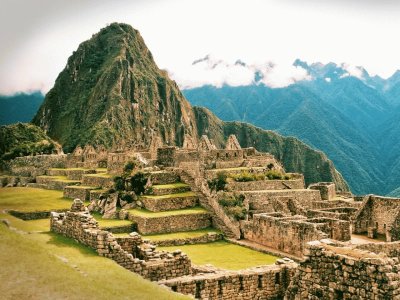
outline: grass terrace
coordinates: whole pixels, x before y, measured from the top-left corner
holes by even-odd
[[[123,268],[110,259],[98,256],[93,250],[79,244],[73,240],[49,232],[36,233],[44,225],[34,221],[23,221],[6,214],[0,214],[0,219],[7,219],[16,230],[9,228],[0,221],[0,234],[1,238],[0,247],[0,287],[2,299],[105,299],[188,299],[187,297],[173,293],[159,286],[155,283],[145,280],[138,275]]]
[[[97,213],[92,213],[92,215],[98,222],[99,226],[103,228],[106,227],[118,227],[122,226],[131,225],[132,223],[132,222],[128,220],[112,219],[103,219],[101,214]]]
[[[191,245],[174,246],[162,247],[158,247],[159,250],[172,251],[179,249],[181,250],[189,256],[193,263],[198,265],[211,264],[216,267],[231,270],[238,270],[263,265],[273,264],[279,258],[274,256],[266,254],[237,245],[232,244],[225,241],[220,241],[212,243]]]
[[[19,211],[24,212],[39,211],[43,211],[63,209],[69,209],[72,203],[70,199],[63,198],[63,192],[61,191],[43,189],[22,187],[15,187],[11,188],[6,188],[0,189],[0,210],[10,209]]]
[[[153,212],[143,209],[134,209],[128,210],[129,214],[132,215],[140,217],[151,218],[163,217],[167,216],[178,215],[195,214],[208,213],[206,212],[208,211],[201,207],[196,207],[192,208],[184,209],[167,211],[157,212]]]

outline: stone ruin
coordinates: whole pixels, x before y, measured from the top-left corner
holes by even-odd
[[[282,165],[271,154],[258,152],[255,148],[242,148],[235,136],[230,136],[224,149],[218,149],[207,136],[202,136],[197,143],[185,135],[184,147],[164,146],[160,140],[153,139],[148,149],[116,149],[108,151],[101,147],[86,146],[76,148],[73,153],[66,155],[49,155],[17,158],[9,164],[10,177],[27,185],[63,189],[67,197],[91,200],[90,211],[98,211],[106,217],[129,218],[142,234],[157,232],[167,224],[174,228],[189,230],[199,227],[213,226],[221,230],[224,234],[198,238],[205,242],[225,238],[235,243],[282,256],[287,256],[294,260],[278,260],[278,264],[239,271],[228,271],[210,268],[202,268],[192,265],[189,258],[182,253],[165,253],[156,251],[155,246],[135,232],[128,238],[116,238],[110,231],[100,230],[96,222],[80,201],[76,200],[69,212],[53,212],[51,219],[51,230],[75,239],[130,270],[183,294],[189,294],[197,298],[222,299],[358,299],[394,299],[399,297],[398,241],[400,237],[400,199],[375,196],[356,197],[336,191],[334,184],[327,182],[315,183],[306,188],[302,174],[286,173]],[[117,211],[118,195],[114,194],[101,198],[105,191],[113,188],[112,177],[91,176],[91,169],[107,167],[107,174],[120,175],[126,164],[133,161],[142,172],[149,174],[150,186],[157,183],[161,177],[169,177],[169,182],[183,181],[196,193],[195,197],[168,203],[150,198],[140,200],[140,206],[154,212],[166,209],[179,209],[178,203],[192,206],[199,204],[209,212],[196,217],[172,218],[152,220],[128,214],[123,201],[121,211]],[[50,168],[67,168],[72,168],[66,174],[71,181],[83,177],[82,184],[103,188],[99,190],[88,190],[71,186],[61,186],[39,175],[65,172],[60,170],[46,171]],[[244,199],[241,208],[246,214],[237,220],[219,201],[225,195],[242,195]],[[216,179],[222,171],[227,172],[228,179],[224,188],[224,194],[211,189],[209,183]],[[267,172],[283,174],[280,178],[264,178]],[[241,176],[251,176],[251,180],[235,180]],[[28,178],[36,178],[36,183],[29,183]],[[179,244],[194,242],[182,240]],[[18,217],[29,219],[29,216],[22,215]]]

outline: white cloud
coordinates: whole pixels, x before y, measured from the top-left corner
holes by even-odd
[[[300,67],[296,67],[291,64],[268,62],[260,63],[260,62],[248,64],[243,59],[236,59],[228,62],[213,55],[206,55],[206,56],[195,60],[191,63],[187,63],[181,67],[169,72],[172,78],[177,81],[180,87],[184,89],[198,87],[204,85],[212,85],[218,87],[223,85],[238,86],[248,85],[253,83],[257,72],[261,77],[259,81],[270,87],[274,88],[287,86],[297,81],[311,79],[306,70]]]
[[[264,79],[265,83],[272,86],[286,85],[305,76],[303,70],[292,67],[292,63],[297,57],[307,61],[336,62],[346,62],[351,65],[364,66],[372,75],[377,74],[387,77],[400,67],[400,44],[394,39],[400,26],[399,10],[400,2],[390,7],[380,5],[365,5],[363,1],[347,6],[348,1],[322,1],[230,0],[164,0],[122,0],[118,1],[104,0],[77,0],[65,1],[43,0],[28,1],[24,0],[5,0],[0,13],[0,43],[3,47],[0,56],[0,93],[36,89],[48,90],[52,86],[57,75],[65,66],[67,59],[79,44],[108,23],[115,22],[126,22],[140,31],[160,67],[170,71],[179,84],[194,86],[205,82],[236,85],[251,82],[252,78],[251,69],[233,65],[238,57],[247,62],[259,61],[256,66],[264,66],[267,60],[273,61],[276,66],[268,71]],[[203,57],[207,52],[229,63],[229,66],[219,64],[212,72],[203,65],[193,69],[189,65],[196,58]],[[359,75],[358,70],[350,69],[351,74]]]
[[[349,76],[358,77],[356,78],[363,79],[363,71],[361,67],[352,65],[347,63],[343,63],[342,62],[341,67],[348,72]],[[340,76],[343,77],[345,76]]]

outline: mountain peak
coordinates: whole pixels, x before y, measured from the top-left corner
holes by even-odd
[[[193,114],[189,103],[184,98],[174,81],[170,80],[166,72],[160,70],[155,63],[152,56],[139,32],[127,24],[112,23],[95,34],[88,40],[82,43],[69,59],[66,67],[59,75],[54,86],[47,95],[33,122],[41,127],[53,138],[62,143],[67,151],[71,151],[75,146],[89,143],[96,144],[102,144],[109,148],[120,140],[127,140],[127,144],[133,144],[138,147],[149,144],[154,135],[158,136],[165,144],[174,145],[182,145],[184,135],[188,134],[196,139],[196,128],[191,118]]]

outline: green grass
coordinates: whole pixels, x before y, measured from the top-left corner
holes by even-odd
[[[1,239],[0,248],[0,287],[2,299],[114,299],[188,299],[185,297],[171,292],[121,267],[111,260],[97,255],[93,250],[79,244],[72,240],[49,232],[27,234],[27,226],[22,224],[28,222],[16,219],[8,215],[5,217],[10,221],[12,226],[25,232],[18,232],[9,229],[0,221],[0,235]]]
[[[21,187],[15,187],[11,188],[4,188],[0,189],[0,210],[9,209],[15,210],[23,212],[38,211],[43,211],[61,209],[67,209],[71,207],[72,201],[69,199],[63,198],[63,192],[61,191],[50,190],[33,188]]]
[[[225,241],[212,242],[214,243],[189,245],[162,247],[158,247],[159,250],[173,251],[177,249],[181,250],[189,256],[193,263],[198,265],[211,264],[216,267],[231,270],[238,270],[262,265],[273,264],[278,257],[266,254],[237,245],[232,244]]]
[[[76,186],[69,186],[69,188],[80,189],[86,189],[93,190],[98,189],[98,188],[90,186],[78,185],[74,185]]]
[[[179,239],[191,238],[200,237],[207,234],[208,233],[222,233],[218,230],[213,228],[204,228],[206,229],[201,229],[192,231],[180,232],[163,234],[149,235],[142,236],[145,238],[156,241],[164,240]]]
[[[180,197],[189,197],[196,196],[196,193],[192,192],[187,192],[183,193],[179,193],[164,195],[158,196],[148,195],[140,196],[142,197],[156,199],[164,199]]]
[[[143,209],[134,209],[128,210],[131,215],[150,218],[162,217],[175,215],[194,214],[204,213],[208,212],[203,208],[199,207],[195,207],[193,208],[167,211],[159,212],[153,212]]]
[[[75,182],[79,183],[81,181],[77,180],[71,180],[66,177],[68,176],[50,176],[44,175],[42,176],[38,176],[36,177],[43,178],[47,178],[55,181],[66,182]]]
[[[128,220],[112,219],[103,219],[101,214],[97,213],[92,213],[92,215],[98,222],[99,226],[103,228],[106,227],[116,227],[130,225],[132,224],[132,222]]]
[[[151,187],[158,189],[169,189],[185,187],[190,187],[187,184],[183,183],[175,183],[171,184],[158,185],[154,185]]]

